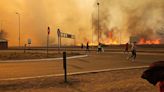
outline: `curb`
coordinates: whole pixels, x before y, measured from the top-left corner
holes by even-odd
[[[20,60],[6,60],[2,61],[1,59],[0,63],[14,63],[25,62],[29,61],[27,62],[33,62],[37,61],[35,62],[40,61],[46,61],[44,60],[49,61],[58,60],[62,60],[64,58],[46,58],[44,59],[34,59]],[[89,55],[77,55],[79,56],[75,56],[67,57],[67,59],[71,59],[80,58],[87,57]]]

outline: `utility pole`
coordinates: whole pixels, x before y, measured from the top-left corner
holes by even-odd
[[[61,34],[60,29],[57,29],[58,39],[58,53],[60,53],[61,43]]]
[[[67,79],[67,55],[65,50],[63,53],[63,63],[64,75],[64,82],[67,83],[68,82]]]
[[[0,20],[1,24],[0,27],[1,25],[0,34],[0,39],[3,33],[2,24],[2,19],[1,22]]]
[[[47,56],[48,58],[48,53],[49,43],[49,39],[50,31],[50,27],[48,27],[47,32]]]
[[[92,15],[92,47],[94,43],[93,39],[94,33],[94,31],[93,20],[94,20],[93,17],[93,13]]]
[[[98,0],[97,3],[98,15],[97,27],[98,35],[98,45],[100,42],[100,28],[99,21],[100,23],[99,18],[99,6],[100,4]]]
[[[1,31],[0,29],[1,33],[3,29],[2,28],[3,21],[1,19]]]
[[[19,35],[18,39],[19,41],[19,49],[20,47],[20,13],[16,12],[17,16],[18,15],[19,27],[19,33],[18,31]]]
[[[120,46],[121,44],[121,30],[119,36]]]

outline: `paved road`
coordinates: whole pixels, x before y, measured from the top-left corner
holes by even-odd
[[[141,66],[148,65],[153,62],[156,61],[160,60],[164,60],[164,54],[155,54],[157,53],[151,54],[143,53],[139,53],[135,62],[132,62],[126,59],[127,56],[122,53],[103,53],[99,54],[93,53],[95,54],[89,54],[89,56],[87,57],[82,58],[70,59],[68,61],[68,72],[72,73],[73,72],[79,72],[86,71],[97,70],[113,68],[119,68],[135,66]],[[33,62],[28,61],[28,62],[7,62],[8,63],[2,62],[0,64],[0,80],[10,78],[29,77],[46,75],[57,74],[62,74],[63,72],[62,60],[51,60],[39,61],[40,60]]]
[[[160,48],[157,46],[146,45],[150,47],[143,47],[137,46],[137,51],[140,52],[156,53],[164,53],[164,49],[163,44]],[[104,47],[104,50],[107,52],[120,52],[124,51],[125,47],[125,46],[112,46],[107,47]],[[65,47],[61,48],[61,51],[66,51],[64,50],[77,52],[81,51],[79,52],[83,52],[87,49],[85,48],[82,49],[78,47],[70,47],[64,48]],[[35,52],[46,53],[47,49],[48,48],[42,48],[44,47],[40,48],[39,47],[37,48],[31,48],[29,49],[27,48],[26,52]],[[4,50],[0,50],[0,52],[3,52],[1,53],[6,52],[24,52],[24,48],[19,49],[17,48],[11,48]],[[58,52],[58,48],[49,48],[49,52],[51,53]],[[91,52],[92,51],[96,51],[97,49],[97,47],[90,47]]]

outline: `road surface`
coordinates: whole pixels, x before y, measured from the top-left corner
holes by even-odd
[[[76,72],[80,72],[89,71],[106,69],[121,68],[137,66],[146,66],[155,61],[162,60],[164,60],[164,54],[162,53],[138,53],[137,58],[135,62],[131,62],[131,61],[126,59],[127,56],[120,52],[116,53],[107,52],[105,53],[98,54],[96,53],[88,54],[88,56],[86,57],[80,58],[68,59],[68,72],[71,73]],[[57,59],[59,60],[42,60],[30,61],[8,62],[2,61],[4,62],[0,62],[0,80],[12,78],[32,77],[39,76],[49,75],[56,74],[63,74],[63,63],[61,59]]]

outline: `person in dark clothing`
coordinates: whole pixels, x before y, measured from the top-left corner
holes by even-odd
[[[83,42],[81,45],[81,49],[85,48],[84,47]]]
[[[158,87],[160,92],[164,92],[164,61],[158,61],[153,63],[152,63],[146,71],[144,71],[141,77],[141,78],[145,79],[150,83],[157,86]]]
[[[99,42],[98,47],[98,53],[102,52],[101,42],[100,44]]]
[[[129,44],[127,43],[126,42],[125,47],[124,54],[126,54],[126,51],[128,55],[129,53],[128,48],[129,50]]]
[[[86,51],[86,53],[89,52],[89,42],[87,42]]]

